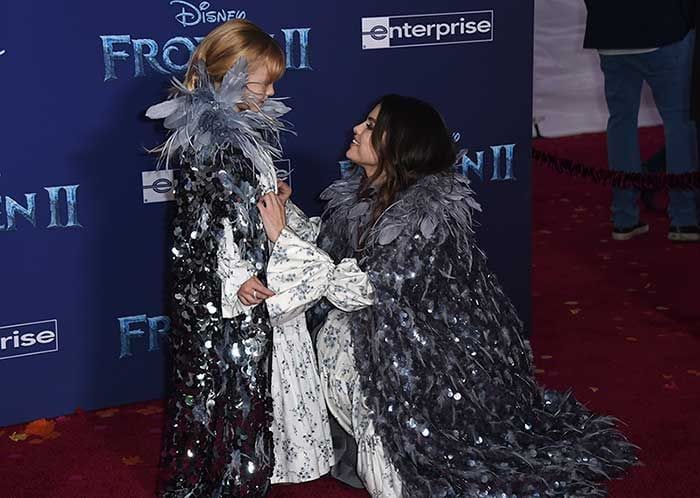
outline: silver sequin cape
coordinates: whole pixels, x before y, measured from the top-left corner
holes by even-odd
[[[176,193],[177,212],[174,221],[171,276],[172,282],[171,387],[161,464],[160,496],[176,498],[249,496],[262,498],[267,492],[274,463],[271,428],[270,369],[272,330],[265,306],[254,307],[249,317],[242,314],[231,319],[222,317],[221,300],[222,281],[217,273],[219,248],[225,219],[230,223],[240,256],[260,271],[257,276],[264,282],[268,255],[267,240],[256,204],[261,194],[276,188],[276,175],[272,161],[280,155],[279,133],[286,127],[278,118],[290,109],[278,101],[268,100],[258,112],[236,110],[254,106],[244,92],[247,76],[245,60],[240,60],[229,72],[219,86],[210,81],[203,66],[199,66],[199,85],[191,91],[175,80],[180,95],[148,109],[147,116],[162,120],[171,133],[163,148],[163,161],[175,159],[181,167]]]
[[[348,179],[337,181],[321,195],[328,202],[318,244],[335,258],[357,257],[375,287],[375,306],[353,313],[352,337],[356,365],[374,426],[402,479],[404,497],[577,497],[605,495],[601,481],[616,476],[635,463],[634,448],[615,428],[615,419],[592,414],[570,394],[544,390],[534,380],[531,350],[522,336],[522,322],[495,277],[488,269],[484,253],[475,244],[471,213],[477,206],[466,178],[456,174],[425,177],[407,190],[381,216],[360,245],[357,235],[368,219],[371,201],[356,198],[362,175],[360,171]]]

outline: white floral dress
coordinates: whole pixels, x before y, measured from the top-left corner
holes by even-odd
[[[312,343],[303,314],[298,314],[280,323],[274,323],[271,386],[271,393],[273,400],[273,434],[275,465],[271,479],[272,483],[298,483],[316,479],[329,472],[334,462],[330,425]],[[243,313],[249,313],[252,308],[242,304],[237,297],[237,292],[242,284],[262,268],[255,268],[247,261],[241,259],[229,224],[224,222],[224,239],[220,245],[218,273],[222,281],[222,308],[224,318],[230,318]],[[317,217],[309,219],[288,200],[287,207],[287,221],[300,236],[307,240],[315,240],[321,223]],[[275,297],[275,302],[280,303],[285,297]],[[267,282],[272,291],[277,291],[271,283]],[[271,298],[266,301],[269,308]]]
[[[352,316],[351,312],[373,305],[373,290],[367,276],[359,267],[355,259],[344,259],[337,266],[328,255],[313,244],[310,239],[295,233],[293,224],[288,222],[289,226],[283,230],[273,249],[268,264],[267,275],[269,287],[278,294],[267,300],[268,310],[273,324],[286,324],[295,319],[319,299],[325,297],[337,308],[330,312],[316,339],[318,361],[322,388],[330,411],[345,431],[352,435],[357,444],[357,472],[371,495],[376,498],[397,498],[401,496],[401,482],[397,472],[384,451],[380,438],[375,433],[359,384],[359,375],[354,365],[352,342],[348,322]]]

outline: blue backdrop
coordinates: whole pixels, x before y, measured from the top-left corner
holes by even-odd
[[[243,16],[262,26],[285,47],[289,68],[277,88],[278,96],[289,96],[297,135],[285,138],[285,160],[279,166],[293,168],[294,200],[311,214],[320,211],[315,199],[322,188],[339,176],[353,125],[362,120],[376,98],[385,93],[401,93],[429,100],[443,113],[460,147],[469,149],[462,170],[471,177],[484,211],[479,217],[478,237],[496,271],[527,324],[530,316],[530,160],[532,39],[533,1],[500,0],[432,0],[356,0],[352,2],[217,0],[206,2],[121,0],[118,4],[80,0],[57,2],[26,0],[1,7],[0,68],[6,98],[3,103],[3,160],[0,164],[0,248],[3,267],[0,302],[0,378],[4,379],[0,426],[69,412],[162,397],[166,375],[163,338],[168,332],[167,301],[168,233],[174,204],[168,201],[168,179],[143,172],[156,169],[154,159],[143,150],[158,144],[165,138],[159,125],[143,118],[146,107],[164,99],[170,75],[180,75],[197,41],[222,20]]]

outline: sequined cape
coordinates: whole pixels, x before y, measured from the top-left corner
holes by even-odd
[[[229,222],[240,257],[259,270],[257,275],[264,283],[268,252],[267,239],[256,204],[260,196],[275,186],[275,170],[271,160],[280,155],[279,132],[284,127],[277,117],[290,110],[278,102],[267,101],[258,112],[236,110],[237,103],[250,107],[244,92],[247,76],[245,61],[241,59],[217,86],[210,81],[203,66],[199,68],[199,86],[192,91],[175,81],[180,95],[150,108],[147,115],[155,119],[163,118],[171,134],[162,152],[165,158],[178,158],[181,168],[175,195],[177,207],[174,223],[172,257],[172,331],[169,336],[171,351],[171,387],[161,464],[160,496],[171,498],[262,497],[267,493],[273,468],[272,409],[270,394],[270,364],[272,345],[272,330],[265,305],[254,307],[250,313],[225,319],[222,312],[222,279],[217,273],[219,248],[224,235],[224,220]]]
[[[531,350],[523,335],[523,324],[495,276],[488,269],[485,254],[476,246],[471,213],[477,206],[466,178],[456,174],[423,177],[384,212],[360,243],[357,238],[368,218],[372,200],[357,198],[362,172],[336,182],[321,195],[328,202],[318,243],[337,261],[345,257],[359,258],[361,268],[368,273],[375,292],[375,306],[354,313],[352,331],[355,363],[373,423],[402,480],[404,497],[577,497],[606,495],[601,481],[617,476],[636,462],[635,449],[615,427],[615,419],[591,413],[570,394],[545,390],[535,383]]]
[[[253,169],[243,157],[232,152],[223,156],[221,161],[191,163],[185,160],[177,199],[177,214],[175,218],[172,271],[173,281],[172,331],[169,336],[171,352],[171,389],[161,466],[162,474],[162,497],[183,497],[265,496],[273,467],[272,454],[270,379],[269,365],[272,343],[272,329],[264,306],[254,307],[250,316],[242,315],[227,320],[221,316],[221,281],[216,272],[219,239],[223,230],[221,222],[225,217],[235,223],[237,215],[229,193],[218,178],[218,171],[226,170],[239,189],[246,189],[254,199],[257,182]],[[247,210],[253,221],[247,235],[237,229],[234,233],[247,260],[267,264],[266,239],[253,202]]]

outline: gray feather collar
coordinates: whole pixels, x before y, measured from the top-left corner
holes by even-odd
[[[481,211],[481,207],[475,199],[468,178],[458,173],[449,173],[436,175],[426,175],[399,195],[398,199],[383,212],[364,237],[363,246],[386,245],[391,243],[402,234],[413,235],[419,233],[428,238],[434,238],[437,244],[442,244],[448,236],[454,237],[457,241],[466,243],[466,239],[473,234],[472,210]],[[358,167],[358,171],[346,178],[336,181],[321,194],[321,199],[327,201],[325,218],[331,219],[340,226],[357,227],[368,220],[372,206],[371,199],[361,199],[357,197],[360,185],[365,176],[363,171]]]
[[[392,243],[401,233],[420,234],[427,239],[434,238],[438,245],[442,244],[449,235],[459,242],[464,241],[473,234],[472,210],[481,211],[481,207],[474,198],[474,193],[466,176],[456,173],[447,174],[427,175],[400,194],[398,200],[388,207],[380,216],[368,234],[367,243],[385,245]]]
[[[179,80],[173,78],[173,83],[179,92],[177,96],[150,107],[145,114],[149,119],[164,119],[164,126],[172,132],[163,147],[162,156],[166,163],[176,154],[192,150],[198,157],[211,157],[224,150],[231,148],[240,149],[244,156],[250,161],[261,176],[261,181],[276,190],[276,171],[272,160],[281,158],[280,131],[289,131],[289,123],[278,119],[291,110],[279,99],[267,99],[262,106],[258,106],[246,95],[245,88],[248,81],[247,62],[241,57],[225,76],[218,88],[210,78],[202,61],[196,67],[199,82],[197,88],[190,90]],[[247,109],[259,107],[259,111],[237,110],[237,106]]]

